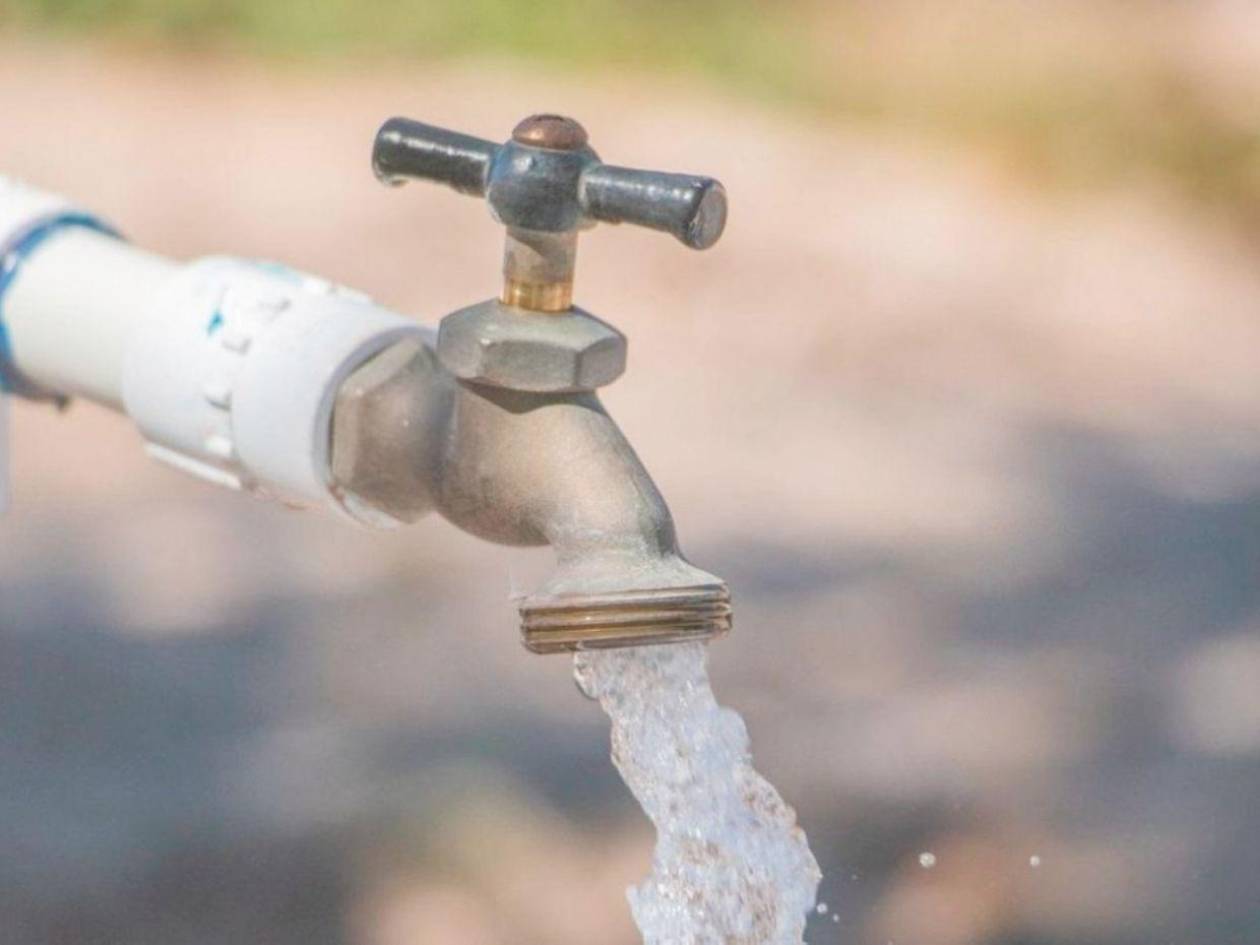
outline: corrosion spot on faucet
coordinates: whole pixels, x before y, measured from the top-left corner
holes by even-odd
[[[511,139],[518,143],[555,150],[577,150],[585,146],[588,141],[587,132],[578,122],[567,117],[554,114],[535,114],[524,119],[514,127]]]

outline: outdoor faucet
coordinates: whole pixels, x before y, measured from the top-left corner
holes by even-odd
[[[46,195],[0,181],[0,383],[27,397],[63,400],[76,393],[123,409],[135,419],[154,456],[211,481],[294,503],[325,502],[365,524],[387,526],[416,521],[431,509],[475,536],[506,545],[552,545],[557,570],[519,606],[524,646],[541,653],[707,639],[725,633],[732,619],[725,583],[684,560],[667,504],[595,392],[625,370],[626,337],[572,302],[578,231],[599,221],[633,223],[671,233],[690,248],[705,249],[718,241],[726,219],[726,194],[715,179],[606,166],[590,148],[581,125],[560,116],[538,115],[522,121],[503,145],[400,118],[388,120],[374,139],[372,168],[389,185],[423,178],[484,199],[507,232],[500,295],[443,317],[436,334],[375,305],[356,292],[274,265],[211,257],[182,267],[131,248],[105,226]],[[116,329],[98,345],[64,344],[51,333],[88,318]]]
[[[729,596],[721,580],[692,566],[681,556],[668,507],[638,458],[594,392],[624,372],[627,340],[618,330],[571,303],[578,230],[596,221],[634,222],[673,233],[688,246],[707,249],[720,237],[726,215],[725,192],[716,180],[601,165],[577,121],[544,114],[522,121],[502,145],[403,119],[391,119],[378,132],[373,150],[373,169],[384,183],[428,179],[485,199],[506,230],[502,294],[449,315],[439,325],[435,356],[411,341],[364,366],[344,387],[333,418],[333,470],[340,486],[395,518],[417,516],[416,496],[427,496],[441,514],[458,526],[489,541],[517,545],[551,544],[557,553],[558,571],[520,606],[524,645],[537,652],[712,637],[730,627]],[[397,452],[364,464],[356,453],[365,443],[386,444],[400,417],[424,416],[417,426],[438,433],[419,448],[405,435],[394,444]],[[372,469],[413,470],[415,480],[378,482]],[[400,371],[409,381],[392,383]]]

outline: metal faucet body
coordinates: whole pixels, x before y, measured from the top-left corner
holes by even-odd
[[[717,636],[730,628],[729,596],[723,582],[683,559],[668,507],[635,453],[594,392],[624,371],[627,340],[615,328],[571,304],[578,231],[597,222],[630,222],[671,233],[691,249],[709,248],[721,236],[726,214],[725,192],[716,180],[603,165],[579,124],[557,115],[537,115],[522,121],[503,145],[396,117],[378,131],[372,159],[378,178],[391,185],[418,178],[443,183],[464,194],[485,197],[494,216],[506,227],[503,291],[498,299],[468,307],[443,318],[435,345],[402,342],[348,379],[334,411],[332,467],[342,490],[387,516],[405,518],[422,512],[417,495],[459,527],[490,541],[519,545],[551,544],[559,564],[550,581],[520,604],[524,643],[536,652],[668,642]],[[414,481],[381,472],[412,469]],[[380,465],[357,455],[366,447]]]
[[[332,417],[332,464],[335,486],[360,511],[398,521],[414,521],[432,509],[464,531],[495,543],[523,546],[552,545],[558,569],[542,587],[520,602],[523,641],[534,652],[666,642],[719,635],[730,628],[729,596],[721,580],[689,564],[681,554],[668,506],[627,440],[593,391],[539,392],[512,390],[458,378],[443,366],[435,349],[422,341],[399,341],[355,372],[342,386]]]

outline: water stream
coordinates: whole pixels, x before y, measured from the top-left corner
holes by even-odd
[[[695,643],[579,653],[575,659],[575,676],[584,693],[599,700],[611,721],[612,760],[657,830],[651,875],[627,892],[631,910],[646,945],[801,945],[807,912],[813,907],[821,873],[790,805],[752,768],[747,730],[739,713],[717,704],[708,681],[705,645]]]

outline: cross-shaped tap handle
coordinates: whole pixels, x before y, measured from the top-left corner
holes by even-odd
[[[373,148],[373,167],[380,180],[394,185],[409,179],[424,179],[446,184],[463,193],[486,198],[496,218],[509,227],[555,233],[574,230],[586,220],[634,224],[671,233],[690,248],[707,249],[722,235],[726,217],[726,197],[722,185],[713,178],[634,169],[604,164],[588,145],[586,132],[575,120],[553,115],[535,115],[519,123],[508,142],[500,144],[404,118],[392,118],[378,131]]]

